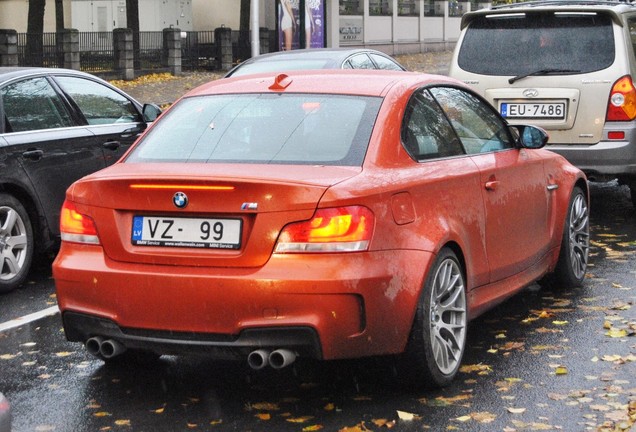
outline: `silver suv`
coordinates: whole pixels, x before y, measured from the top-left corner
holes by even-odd
[[[615,179],[630,186],[632,201],[636,207],[636,89],[632,76],[636,71],[636,5],[607,1],[574,1],[563,0],[518,3],[471,12],[464,15],[461,24],[462,31],[451,62],[450,75],[469,84],[489,100],[510,123],[531,123],[546,129],[550,136],[548,148],[562,155],[586,172],[591,181],[607,181]]]

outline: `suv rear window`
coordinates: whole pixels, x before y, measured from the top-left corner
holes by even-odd
[[[546,69],[562,69],[568,73],[587,73],[608,68],[614,61],[615,53],[613,32],[611,19],[605,15],[594,13],[559,13],[515,13],[503,15],[492,15],[475,18],[467,30],[458,55],[458,66],[466,71],[484,75],[520,75]]]

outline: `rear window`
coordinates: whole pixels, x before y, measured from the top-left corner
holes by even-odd
[[[375,119],[381,103],[381,98],[339,95],[291,94],[234,94],[196,97],[183,99],[162,116],[127,158],[126,162],[180,162],[213,163],[218,162],[284,164],[307,164],[361,166],[366,152]]]
[[[458,56],[458,64],[461,69],[482,75],[519,75],[545,69],[560,69],[573,71],[569,73],[587,73],[608,68],[614,61],[615,53],[613,32],[611,19],[607,16],[594,13],[516,13],[503,16],[492,15],[480,17],[473,21],[467,29]]]

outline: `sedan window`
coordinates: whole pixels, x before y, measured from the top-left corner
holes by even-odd
[[[80,109],[89,125],[93,125],[119,123],[132,123],[141,121],[141,116],[131,101],[122,95],[106,86],[90,80],[76,77],[66,76],[57,76],[55,79],[65,92],[70,96]]]
[[[362,54],[358,54],[350,57],[347,61],[351,67],[351,68],[356,69],[375,69],[375,66],[367,54],[363,53]]]
[[[385,70],[389,70],[402,71],[403,69],[396,63],[392,60],[378,54],[370,53],[370,56],[376,64],[378,69]]]
[[[5,113],[5,127],[7,132],[18,132],[56,128],[73,126],[73,121],[62,100],[45,78],[41,77],[25,80],[10,84],[0,90]]]
[[[514,147],[507,125],[489,105],[473,95],[459,88],[443,87],[429,89],[443,109],[460,139],[467,153],[472,154],[508,149]]]

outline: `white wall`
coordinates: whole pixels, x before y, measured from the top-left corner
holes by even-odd
[[[397,41],[401,42],[408,41],[419,41],[419,17],[398,17],[397,20],[396,33]]]
[[[193,28],[198,31],[212,30],[222,26],[230,28],[234,30],[238,30],[240,25],[240,0],[192,0],[193,4],[192,6],[195,13],[193,19]]]
[[[28,0],[0,0],[0,28],[5,29],[13,29],[20,33],[27,32]],[[55,32],[55,7],[54,0],[47,0],[45,7],[44,32]],[[71,17],[71,11],[70,0],[64,0],[65,23],[70,23]]]

